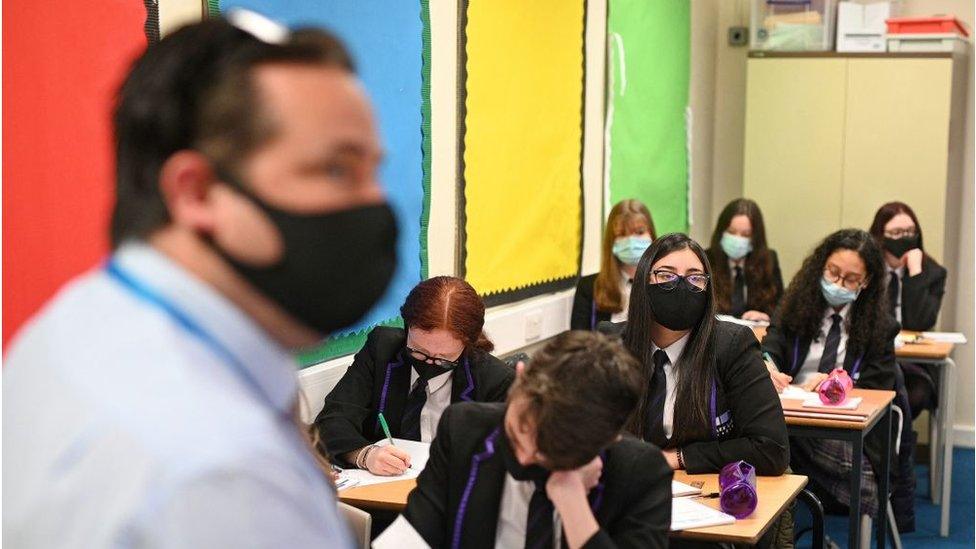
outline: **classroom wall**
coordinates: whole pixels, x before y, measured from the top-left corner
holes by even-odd
[[[714,127],[711,156],[711,209],[716,215],[726,203],[742,194],[746,65],[748,47],[729,47],[727,40],[728,27],[736,25],[749,26],[749,1],[745,0],[692,0],[694,12],[706,13],[706,18],[692,20],[694,38],[696,25],[704,27],[712,22],[710,11],[716,11],[712,31],[714,35]],[[957,348],[954,357],[959,366],[957,374],[958,392],[955,421],[957,442],[972,446],[974,441],[974,387],[976,383],[973,366],[976,359],[976,341],[973,324],[974,314],[974,231],[973,50],[970,44],[969,53],[965,139],[959,145],[964,159],[962,192],[957,219],[950,221],[958,227],[950,227],[946,234],[957,234],[958,255],[948,257],[949,280],[940,323],[943,330],[964,332],[971,343]],[[974,4],[968,0],[904,0],[901,5],[903,15],[955,14],[973,30]],[[694,41],[692,63],[708,63],[695,55]],[[770,245],[776,247],[776,235],[770,234]],[[791,278],[794,273],[784,273],[785,278]],[[702,57],[708,58],[708,53],[700,52]],[[693,97],[695,81],[693,76]]]

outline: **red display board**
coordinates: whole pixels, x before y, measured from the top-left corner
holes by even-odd
[[[2,9],[2,133],[2,281],[3,347],[22,324],[70,278],[97,264],[107,254],[109,217],[113,194],[114,169],[111,118],[117,88],[133,59],[146,48],[145,23],[147,14],[142,3],[131,0],[87,0],[83,2],[40,3],[25,1],[4,1]]]

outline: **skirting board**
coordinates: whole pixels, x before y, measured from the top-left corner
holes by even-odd
[[[492,308],[486,313],[485,332],[495,344],[494,355],[503,356],[552,337],[568,329],[574,290],[566,291],[535,297],[512,304]],[[346,356],[308,367],[299,371],[299,382],[303,399],[302,414],[304,420],[309,423],[320,411],[325,397],[339,381],[352,361],[353,356]]]
[[[971,425],[955,424],[953,430],[953,446],[972,449],[976,447],[976,427]]]

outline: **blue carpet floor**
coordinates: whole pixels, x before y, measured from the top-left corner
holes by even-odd
[[[971,449],[955,448],[953,455],[953,466],[950,515],[950,534],[948,538],[939,537],[941,507],[932,504],[929,495],[928,466],[916,466],[917,489],[916,496],[916,531],[909,534],[902,534],[901,539],[905,548],[974,548],[974,519],[976,494],[974,490],[974,459],[976,452]],[[826,525],[827,535],[842,547],[846,546],[848,535],[848,518],[844,516],[828,516]],[[809,516],[801,504],[798,508],[797,525],[809,524]],[[810,547],[810,535],[805,534],[797,547]]]

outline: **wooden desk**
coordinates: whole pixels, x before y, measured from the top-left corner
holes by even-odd
[[[863,398],[862,406],[871,406],[872,410],[865,421],[861,422],[813,418],[786,417],[787,430],[791,437],[797,437],[840,440],[852,443],[852,456],[863,456],[864,439],[875,428],[879,428],[885,441],[882,451],[880,470],[875,471],[879,487],[878,492],[881,506],[877,522],[876,541],[877,549],[883,549],[887,540],[889,524],[888,517],[884,506],[887,499],[879,494],[887,494],[889,489],[890,459],[892,439],[891,434],[892,421],[891,404],[895,395],[894,391],[885,391],[861,389],[853,389],[852,396],[859,396]],[[848,547],[857,547],[860,541],[861,528],[860,506],[862,459],[853,459],[852,472],[850,480],[851,502],[850,506]]]
[[[401,511],[405,508],[409,494],[416,485],[416,478],[360,487],[354,487],[338,492],[339,499],[346,504],[362,509]]]
[[[672,537],[695,540],[755,545],[787,507],[797,496],[807,483],[807,477],[800,475],[784,475],[776,477],[757,477],[757,489],[759,498],[756,510],[747,518],[738,520],[733,524],[686,530],[671,533]],[[706,474],[690,475],[683,471],[675,471],[674,480],[689,484],[696,482],[704,482],[702,493],[719,492],[718,474]],[[719,499],[699,499],[695,501],[716,509],[720,508]]]

